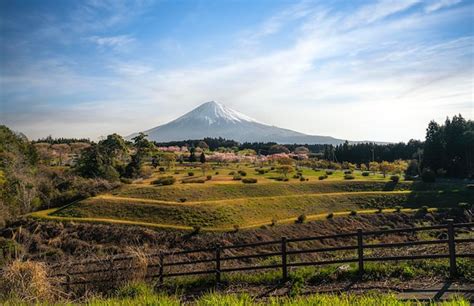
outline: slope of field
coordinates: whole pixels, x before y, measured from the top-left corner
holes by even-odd
[[[387,181],[345,181],[341,180],[337,181],[284,182],[274,183],[243,184],[241,183],[229,184],[180,184],[169,186],[158,187],[149,185],[127,185],[111,194],[118,197],[149,199],[164,201],[177,202],[184,198],[187,202],[194,201],[208,201],[226,199],[235,199],[274,196],[286,196],[307,194],[345,192],[382,191],[414,190],[418,191],[425,190],[434,190],[451,191],[456,189],[456,185],[450,184],[426,184],[418,182],[403,182],[395,183]]]
[[[265,222],[269,222],[273,219],[279,220],[295,217],[302,214],[310,215],[331,212],[371,209],[382,207],[392,208],[398,205],[405,207],[412,208],[423,206],[436,207],[444,207],[455,206],[459,201],[473,200],[472,193],[462,192],[448,192],[428,191],[415,192],[409,191],[389,191],[385,192],[375,191],[367,192],[346,192],[284,196],[277,196],[246,198],[185,203],[161,203],[157,201],[128,198],[100,197],[91,198],[67,207],[52,214],[54,216],[64,217],[95,218],[106,218],[160,224],[169,224],[181,226],[198,226],[218,228],[228,228],[235,224],[242,226]]]

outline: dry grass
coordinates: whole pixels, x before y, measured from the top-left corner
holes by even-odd
[[[57,294],[49,281],[47,273],[46,266],[42,263],[30,261],[22,261],[16,260],[11,263],[2,269],[2,272],[0,276],[0,296],[5,299],[16,299],[27,302],[42,301],[53,299]]]

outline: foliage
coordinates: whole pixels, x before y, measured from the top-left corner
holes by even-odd
[[[257,179],[255,178],[244,178],[243,177],[242,182],[248,184],[252,184],[257,183]]]
[[[398,183],[400,179],[401,178],[397,175],[392,175],[391,177],[390,175],[390,180],[395,183]]]
[[[428,168],[424,168],[422,174],[422,178],[423,182],[430,183],[432,183],[436,181],[436,175],[432,170]]]
[[[153,181],[152,180],[152,184],[156,185],[160,185],[164,186],[167,185],[171,185],[175,183],[176,181],[176,179],[172,176],[164,176],[166,177],[161,177]]]

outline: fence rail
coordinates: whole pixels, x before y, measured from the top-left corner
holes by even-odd
[[[457,254],[456,245],[474,243],[474,238],[467,238],[455,239],[456,229],[465,228],[472,232],[474,226],[474,222],[454,224],[452,220],[448,220],[446,224],[433,226],[372,231],[365,232],[360,229],[356,232],[331,235],[287,239],[285,236],[278,240],[224,246],[218,245],[211,248],[203,248],[172,252],[164,252],[147,255],[150,258],[157,258],[157,263],[146,266],[149,270],[158,269],[155,273],[147,273],[146,278],[157,279],[162,284],[165,278],[194,275],[210,275],[214,274],[216,282],[220,282],[223,273],[242,271],[256,271],[266,269],[281,269],[281,280],[286,281],[289,277],[290,267],[317,266],[335,264],[356,263],[358,268],[358,274],[361,278],[364,273],[364,266],[365,262],[390,261],[400,261],[426,259],[449,259],[449,276],[455,278],[457,274],[456,258],[474,258],[474,246],[467,248],[467,253]],[[387,243],[364,243],[368,238],[382,235],[425,231],[438,230],[446,232],[442,239]],[[368,256],[367,250],[420,246],[421,245],[445,245],[448,249],[447,253],[439,254],[406,255],[392,256]],[[68,286],[82,284],[106,282],[111,279],[72,280],[71,276],[76,277],[80,275],[84,276],[107,272],[115,272],[134,269],[135,267],[97,268],[83,271],[68,271],[51,275],[55,277],[65,277],[66,281],[61,284]],[[302,254],[326,252],[351,251],[356,251],[356,257],[338,259],[296,262],[290,262],[287,257]],[[342,238],[356,238],[357,244],[331,247],[289,249],[289,244],[311,241],[321,241]],[[222,262],[232,262],[260,258],[276,257],[280,258],[279,263],[273,264],[232,267],[221,267]],[[235,256],[224,256],[223,251],[250,248],[259,252],[261,246],[276,246],[280,250],[271,252],[265,251],[264,253]],[[71,263],[69,267],[79,266],[91,266],[108,263],[112,266],[113,263],[136,258],[130,255],[104,260],[90,260]],[[194,267],[199,264],[213,264],[213,267],[196,270],[166,271],[171,267]],[[190,254],[205,254],[209,257],[190,260],[172,260],[176,257]]]

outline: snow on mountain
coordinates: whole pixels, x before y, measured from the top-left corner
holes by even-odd
[[[215,101],[210,101],[199,106],[193,110],[170,122],[145,131],[149,139],[159,142],[175,141],[193,139],[201,139],[207,137],[220,137],[235,140],[241,142],[266,142],[289,143],[314,144],[341,144],[343,140],[327,136],[308,135],[294,131],[264,124],[259,121]],[[130,138],[137,134],[133,134],[127,138]]]

